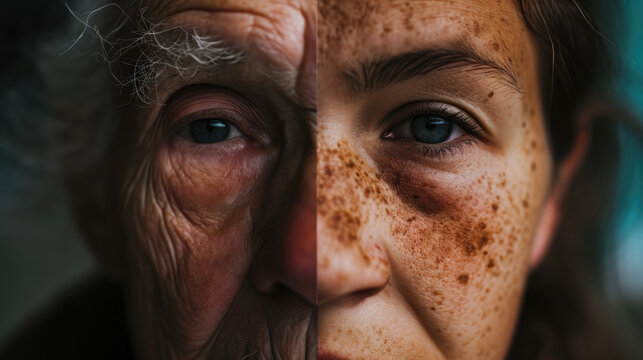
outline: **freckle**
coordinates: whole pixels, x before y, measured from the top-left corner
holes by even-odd
[[[466,244],[465,242],[464,248],[465,254],[469,255],[473,255],[475,253],[476,249],[475,245],[473,243],[469,242],[467,242]]]
[[[498,204],[495,204],[495,203],[491,205],[492,210],[495,212],[498,210]]]
[[[488,263],[487,264],[487,268],[493,268],[495,265],[495,261],[493,259],[489,259]]]
[[[525,128],[526,126],[526,122],[523,121],[521,124],[522,128]]]
[[[495,51],[498,51],[500,47],[498,43],[493,43],[492,46]]]
[[[462,274],[457,277],[457,281],[462,285],[466,285],[468,283],[469,279],[469,275],[465,274]]]
[[[522,202],[524,208],[528,208],[529,206],[528,200],[526,199],[525,198]]]
[[[485,245],[489,243],[489,235],[486,233],[485,233],[479,238],[477,246],[479,250],[480,249],[483,248]]]
[[[486,224],[484,222],[480,222],[479,224],[478,222],[478,228],[480,229],[484,229],[486,228]]]
[[[531,165],[531,170],[534,171],[537,169],[537,166],[535,162],[532,162]]]
[[[474,20],[474,31],[475,35],[479,35],[480,31],[480,23],[479,25],[478,21]]]
[[[490,98],[494,96],[494,91],[491,91],[488,95],[489,99]]]
[[[535,149],[537,148],[537,142],[534,140],[532,140],[531,145],[532,148]]]

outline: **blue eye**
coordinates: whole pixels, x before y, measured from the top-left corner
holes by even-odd
[[[455,121],[446,116],[427,113],[423,113],[411,117],[385,133],[382,138],[389,139],[406,139],[428,144],[439,144],[446,143],[459,138],[466,134],[463,128]],[[462,123],[467,123],[468,119],[462,119],[458,121]]]
[[[454,130],[454,123],[439,116],[425,115],[418,115],[411,120],[411,131],[413,136],[416,140],[424,143],[435,144],[441,143],[449,140]]]
[[[196,143],[203,144],[208,144],[221,142],[234,137],[242,136],[238,129],[227,121],[214,118],[212,119],[204,119],[193,121],[179,130],[179,135]]]

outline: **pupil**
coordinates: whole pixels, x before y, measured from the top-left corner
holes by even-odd
[[[412,132],[415,139],[421,142],[433,144],[441,143],[448,140],[453,130],[453,125],[451,121],[439,117],[426,115],[420,115],[413,118],[411,126],[412,126]]]
[[[192,122],[190,125],[190,132],[192,137],[196,143],[215,143],[227,139],[230,131],[230,125],[225,121],[217,119],[205,119]]]

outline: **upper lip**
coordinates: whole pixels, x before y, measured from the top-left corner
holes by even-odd
[[[328,352],[320,352],[318,355],[318,360],[348,360],[347,358]]]

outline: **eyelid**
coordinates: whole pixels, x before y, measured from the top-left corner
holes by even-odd
[[[191,142],[195,142],[191,137],[190,130],[190,126],[193,122],[203,120],[207,120],[213,117],[206,117],[204,118],[199,118],[191,121],[185,122],[181,121],[181,123],[185,123],[176,131],[176,135],[177,135]],[[230,132],[227,138],[219,142],[223,142],[236,138],[247,138],[247,136],[242,132],[231,122],[224,119],[218,119],[229,123],[230,128]],[[220,143],[218,142],[214,143],[203,143],[203,145],[213,144]]]
[[[217,118],[227,121],[238,129],[246,137],[265,145],[269,144],[279,136],[279,131],[276,126],[276,122],[271,121],[270,112],[242,95],[232,90],[211,85],[194,85],[181,89],[174,93],[167,102],[161,117],[168,128],[168,133],[175,134],[183,127],[193,121],[209,118]]]
[[[383,134],[391,132],[392,130],[408,121],[413,117],[418,115],[427,114],[443,116],[448,120],[453,121],[464,130],[468,133],[476,137],[485,137],[486,131],[474,117],[465,111],[453,105],[441,102],[423,101],[408,103],[397,108],[386,117],[383,121],[388,124],[392,123]]]
[[[241,133],[245,135],[244,131],[241,130],[239,124],[237,124],[241,121],[235,118],[239,115],[231,114],[230,115],[230,111],[221,109],[205,109],[190,114],[180,119],[173,124],[171,124],[172,133],[176,133],[191,123],[195,121],[210,119],[219,119],[227,122],[236,127]]]

